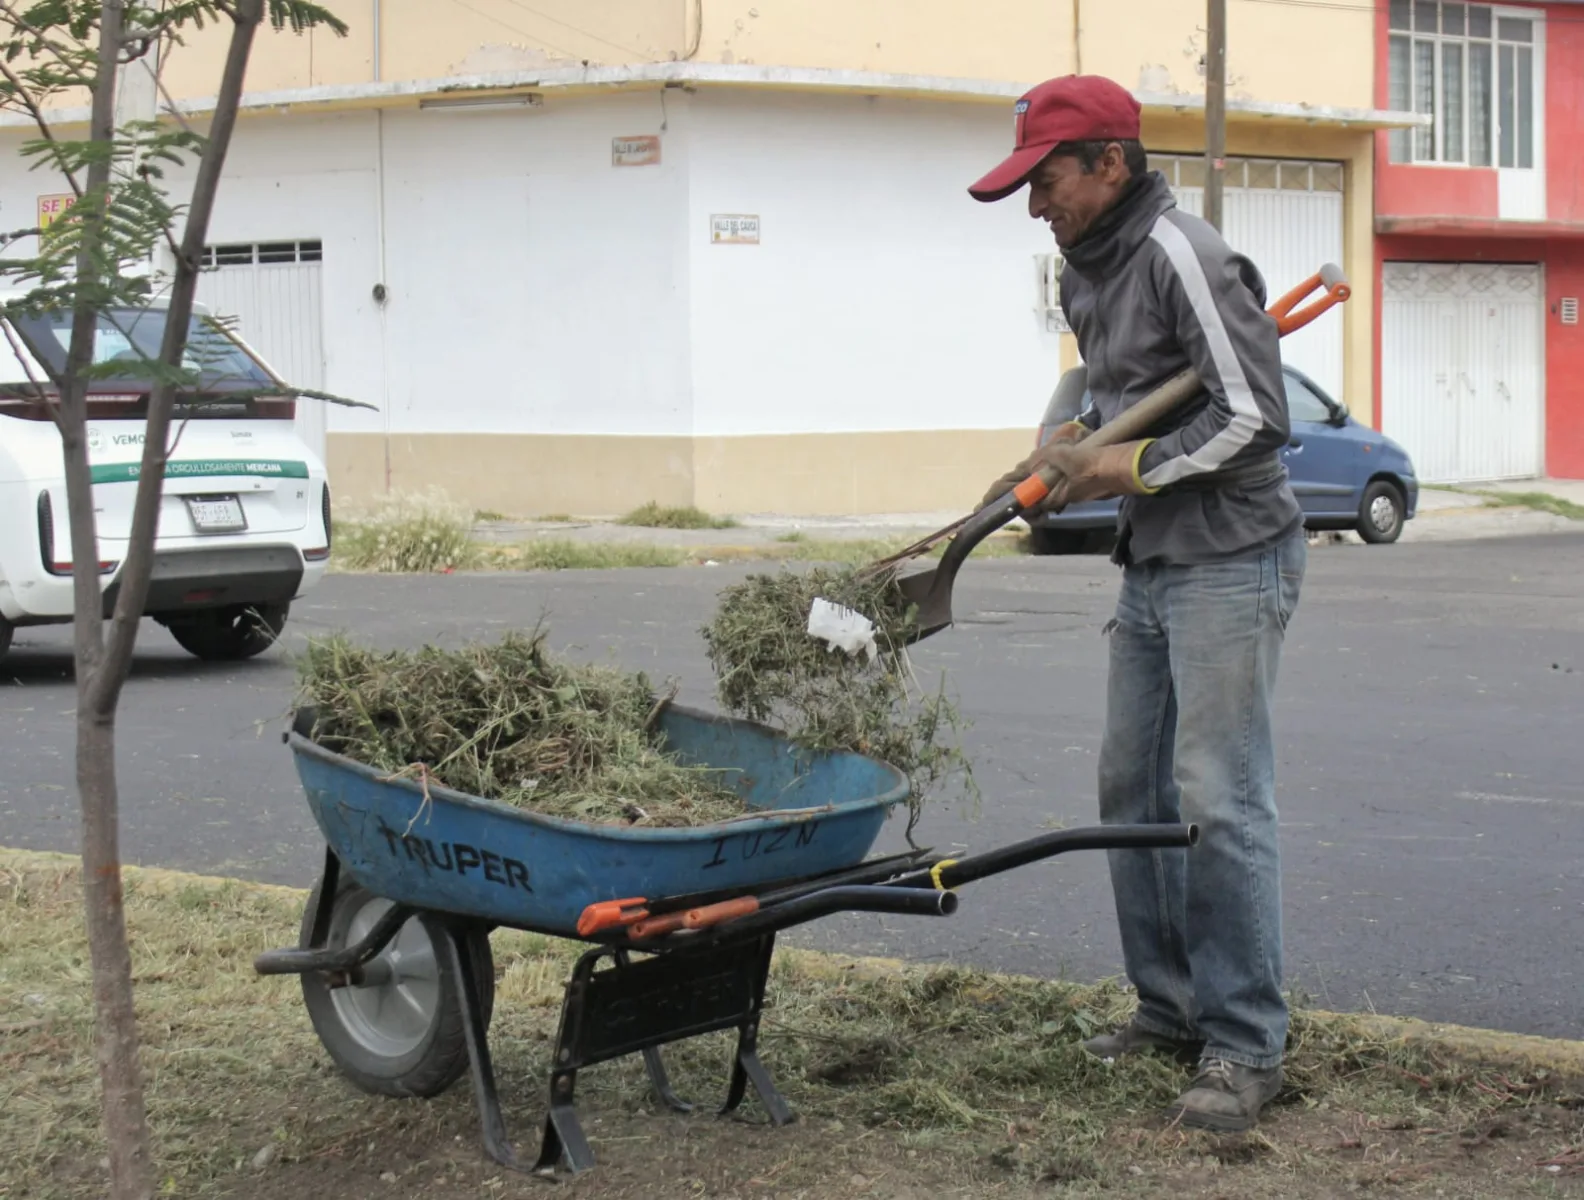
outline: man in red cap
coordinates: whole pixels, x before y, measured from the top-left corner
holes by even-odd
[[[1116,561],[1123,567],[1122,589],[1110,632],[1107,714],[1099,767],[1100,810],[1103,822],[1193,822],[1201,829],[1201,843],[1191,851],[1111,851],[1109,857],[1127,975],[1139,994],[1137,1011],[1128,1026],[1085,1043],[1102,1058],[1149,1050],[1198,1057],[1199,1072],[1171,1111],[1184,1124],[1231,1131],[1249,1129],[1278,1090],[1289,1017],[1282,992],[1281,904],[1271,705],[1284,631],[1297,605],[1306,562],[1302,517],[1278,455],[1290,435],[1276,325],[1265,311],[1265,286],[1258,270],[1205,222],[1179,209],[1163,177],[1147,169],[1137,101],[1114,81],[1072,75],[1042,83],[1015,104],[1016,146],[1011,156],[969,190],[977,200],[997,201],[1027,186],[1029,216],[1047,222],[1064,258],[1060,301],[1083,355],[1093,407],[990,488],[988,504],[1046,463],[1063,477],[1041,508],[1121,495]],[[1187,366],[1197,370],[1204,392],[1145,439],[1102,448],[1085,445],[1086,436]]]

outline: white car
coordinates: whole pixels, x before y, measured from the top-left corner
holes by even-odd
[[[331,512],[325,466],[294,430],[295,399],[255,394],[282,382],[236,334],[199,312],[190,328],[188,365],[202,369],[200,394],[178,397],[171,429],[174,446],[164,483],[154,561],[145,614],[160,622],[187,651],[205,660],[239,660],[258,654],[274,643],[287,619],[290,604],[321,581],[330,556]],[[9,648],[15,627],[71,622],[73,614],[72,558],[61,436],[30,380],[48,380],[34,360],[19,361],[15,346],[63,359],[70,334],[70,313],[6,319],[0,346],[0,655]],[[131,376],[91,383],[87,432],[106,613],[113,604],[127,546],[145,432],[148,381]],[[157,354],[168,310],[156,303],[101,315],[94,357],[100,364]]]

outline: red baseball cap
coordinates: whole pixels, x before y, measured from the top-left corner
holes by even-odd
[[[986,202],[1000,200],[1017,191],[1058,143],[1095,140],[1138,140],[1140,133],[1140,105],[1127,90],[1108,78],[1090,75],[1070,75],[1046,81],[1019,98],[1014,108],[1016,127],[1014,152],[968,190],[975,199]]]

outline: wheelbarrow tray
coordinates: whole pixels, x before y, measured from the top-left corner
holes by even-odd
[[[868,855],[890,810],[909,796],[908,780],[895,767],[856,753],[802,751],[781,733],[756,724],[671,705],[657,722],[663,745],[683,763],[722,771],[721,782],[740,793],[751,815],[707,826],[654,828],[595,825],[529,812],[377,769],[330,751],[312,741],[314,710],[299,710],[287,739],[314,818],[344,870],[368,890],[397,904],[557,935],[576,936],[578,918],[588,905],[605,900],[739,889],[812,876],[854,865]]]

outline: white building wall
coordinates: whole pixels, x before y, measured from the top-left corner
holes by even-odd
[[[1013,130],[1008,108],[851,97],[703,92],[691,98],[692,180],[688,233],[692,251],[692,323],[695,432],[701,436],[1022,427],[1035,423],[1059,374],[1059,342],[1035,312],[1034,255],[1054,248],[1044,225],[1030,220],[1020,197],[989,207],[972,200],[965,189],[1009,150]],[[711,214],[756,214],[762,223],[760,245],[714,245],[708,240]]]

